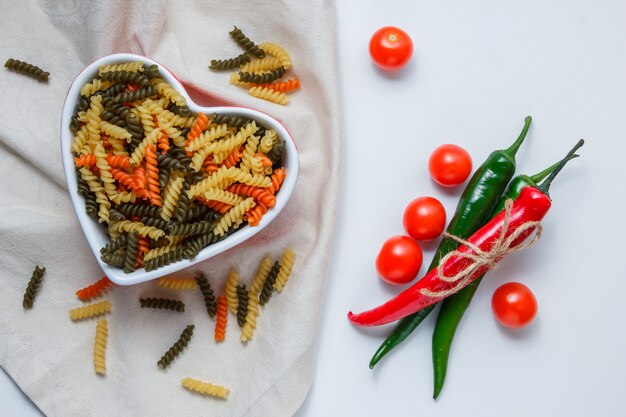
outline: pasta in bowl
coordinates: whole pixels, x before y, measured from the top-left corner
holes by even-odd
[[[283,209],[292,193],[298,176],[299,162],[295,143],[283,124],[263,112],[240,107],[201,107],[193,102],[174,74],[150,58],[131,54],[116,54],[99,59],[84,69],[71,85],[62,111],[61,134],[62,159],[69,191],[78,219],[92,250],[104,272],[112,281],[122,285],[136,284],[174,272],[215,256],[255,235],[271,222]]]

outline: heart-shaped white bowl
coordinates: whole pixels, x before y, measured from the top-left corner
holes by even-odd
[[[69,192],[77,217],[91,249],[105,274],[114,282],[121,285],[131,285],[154,279],[178,271],[215,256],[250,238],[265,228],[282,211],[293,192],[299,171],[299,160],[296,144],[286,128],[277,120],[264,113],[247,108],[223,106],[219,107],[203,107],[194,103],[176,76],[162,65],[146,57],[133,54],[121,53],[104,57],[87,66],[76,78],[69,89],[63,108],[61,120],[61,150],[64,169]],[[265,214],[257,226],[244,226],[223,240],[208,246],[199,252],[195,258],[176,262],[151,271],[146,271],[142,268],[127,274],[121,269],[104,263],[100,258],[100,249],[110,241],[100,225],[86,214],[84,198],[78,194],[76,173],[71,146],[74,137],[69,128],[71,116],[80,97],[80,90],[83,85],[90,82],[97,75],[99,66],[127,62],[142,61],[146,64],[156,64],[159,68],[161,77],[177,89],[186,100],[191,111],[196,114],[200,112],[207,114],[217,113],[251,118],[267,128],[273,128],[285,142],[284,165],[287,175],[276,197],[276,205]]]

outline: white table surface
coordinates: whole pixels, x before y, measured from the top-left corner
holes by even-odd
[[[624,121],[626,109],[626,3],[619,1],[529,0],[522,2],[495,0],[469,1],[336,1],[343,125],[342,192],[317,348],[315,383],[297,417],[406,415],[439,416],[624,416],[622,398],[626,388],[625,275],[621,257],[625,228],[622,166],[626,152]],[[371,372],[366,364],[390,328],[361,331],[351,326],[345,316],[348,309],[362,310],[380,303],[399,291],[378,280],[373,261],[384,239],[403,232],[401,218],[405,206],[413,197],[431,195],[441,199],[451,216],[462,189],[442,190],[429,179],[426,165],[430,151],[443,142],[459,143],[471,153],[476,168],[492,150],[506,147],[516,138],[527,113],[535,118],[526,142],[518,156],[519,172],[533,174],[560,158],[581,136],[587,140],[579,159],[570,164],[552,186],[553,208],[544,222],[544,235],[536,247],[510,257],[484,281],[460,326],[451,355],[447,383],[438,401],[432,401],[431,338],[434,314],[402,345]],[[522,281],[534,291],[539,301],[539,317],[529,328],[514,333],[496,325],[490,310],[490,296],[498,285],[511,280]],[[414,59],[406,69],[394,75],[380,72],[372,65],[367,50],[370,35],[379,27],[391,24],[404,28],[414,38]],[[37,410],[4,373],[0,372],[0,416],[41,416]],[[436,245],[423,245],[427,265]]]

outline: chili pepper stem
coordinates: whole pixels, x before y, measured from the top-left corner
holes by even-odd
[[[548,196],[549,196],[549,190],[551,183],[556,176],[562,169],[575,153],[578,149],[584,145],[584,139],[580,139],[577,143],[568,153],[565,158],[561,161],[555,169],[542,183],[537,186],[538,189]]]
[[[524,126],[519,136],[513,144],[509,148],[504,151],[508,156],[514,157],[525,139],[531,124],[532,120],[532,116],[526,116]]]
[[[542,171],[529,177],[533,183],[534,182],[536,184],[542,181],[556,169],[560,166],[561,163],[565,160],[566,162],[579,156],[578,154],[570,155],[559,161]]]

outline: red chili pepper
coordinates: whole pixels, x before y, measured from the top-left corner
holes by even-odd
[[[418,282],[387,302],[373,309],[358,314],[348,313],[349,320],[354,324],[360,326],[375,326],[389,323],[400,319],[439,301],[449,295],[441,296],[436,293],[460,290],[489,269],[488,265],[479,267],[465,279],[454,282],[450,282],[440,278],[440,270],[443,277],[452,277],[462,272],[473,264],[476,253],[465,243],[459,247],[457,251],[468,256],[458,255],[453,255],[443,262],[440,268],[434,268]],[[548,211],[552,203],[547,193],[547,188],[525,187],[510,207],[508,225],[503,236],[502,231],[505,224],[506,210],[502,211],[484,226],[473,234],[467,241],[485,252],[490,252],[498,241],[502,241],[517,233],[521,233],[511,242],[510,249],[518,246],[533,232],[534,228],[521,229],[527,223],[540,221]],[[499,262],[506,254],[494,258],[493,263]]]

